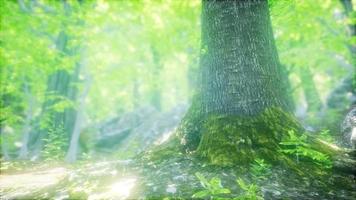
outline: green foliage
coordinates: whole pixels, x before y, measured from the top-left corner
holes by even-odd
[[[271,173],[271,165],[265,162],[265,160],[257,158],[256,158],[254,162],[254,163],[251,164],[251,172],[254,178],[255,177],[257,179],[267,179],[267,178]]]
[[[247,184],[243,179],[239,178],[235,181],[242,190],[242,194],[236,197],[231,198],[231,194],[231,190],[223,187],[221,183],[221,179],[217,178],[219,177],[214,177],[209,181],[200,173],[198,172],[194,174],[196,175],[204,189],[193,194],[192,198],[215,199],[224,199],[245,200],[259,200],[263,199],[261,195],[260,194],[260,190],[258,186],[254,184]]]
[[[225,194],[230,194],[231,192],[230,190],[223,187],[219,178],[215,177],[213,178],[209,181],[201,174],[198,172],[194,174],[196,175],[204,189],[194,194],[193,194],[192,198],[204,198],[215,199],[219,199],[220,195]]]
[[[142,106],[148,106],[152,103],[149,97],[156,97],[154,91],[160,95],[162,104],[162,110],[169,110],[178,104],[186,102],[191,90],[188,86],[190,80],[196,77],[188,77],[190,68],[196,69],[198,65],[200,34],[200,0],[178,1],[174,0],[156,1],[108,1],[104,0],[88,1],[55,1],[45,0],[34,3],[30,0],[12,1],[0,0],[1,25],[0,32],[0,91],[1,127],[7,125],[16,129],[12,138],[21,139],[23,133],[21,129],[25,123],[29,102],[24,90],[24,85],[28,86],[29,92],[35,102],[31,108],[33,112],[31,128],[34,129],[39,123],[40,129],[47,128],[48,111],[59,113],[77,109],[79,95],[84,86],[83,76],[85,71],[92,76],[93,82],[86,97],[85,116],[88,122],[95,123]],[[60,76],[55,81],[50,77],[60,70],[72,75],[76,70],[76,66],[80,66],[78,80],[66,84],[67,77]],[[5,142],[12,146],[15,141],[6,138]],[[59,91],[52,91],[54,87]],[[65,88],[71,88],[64,92]],[[66,127],[66,131],[71,129]]]
[[[331,168],[332,166],[332,162],[330,158],[325,154],[311,148],[311,146],[307,141],[307,136],[304,134],[300,136],[297,135],[294,131],[290,130],[288,133],[289,137],[280,143],[282,145],[282,149],[280,151],[286,154],[287,154],[295,156],[298,163],[302,158],[310,159],[320,166],[327,168]]]
[[[44,146],[42,151],[42,155],[45,160],[52,161],[61,160],[64,158],[68,144],[68,138],[62,125],[61,125],[57,127],[50,126],[48,130],[47,137],[43,138]]]
[[[149,99],[154,95],[153,91],[160,92],[163,110],[170,109],[179,103],[185,103],[191,94],[191,79],[195,79],[199,64],[199,54],[208,51],[201,42],[200,25],[201,0],[147,0],[129,1],[102,0],[62,1],[44,0],[32,1],[0,0],[0,128],[11,127],[11,133],[1,133],[0,144],[7,146],[11,157],[15,158],[21,144],[26,116],[30,106],[28,98],[24,91],[25,85],[34,98],[33,115],[30,121],[31,131],[36,131],[36,127],[46,130],[42,155],[44,159],[50,161],[63,159],[68,147],[70,133],[62,126],[54,126],[54,119],[46,120],[53,113],[61,113],[69,109],[77,109],[78,102],[60,94],[51,94],[49,77],[57,71],[65,71],[72,74],[76,66],[83,66],[93,77],[93,84],[87,97],[84,114],[88,124],[95,124],[116,115],[133,110],[138,106],[152,105]],[[306,67],[311,70],[317,91],[324,103],[329,93],[342,78],[354,71],[355,59],[348,48],[355,44],[355,38],[348,35],[348,24],[356,24],[356,11],[352,12],[346,17],[339,0],[269,0],[273,29],[281,63],[287,67],[295,99],[298,105],[304,101],[304,94],[299,86],[301,82],[301,69]],[[326,168],[331,168],[331,159],[310,145],[306,136],[298,136],[300,126],[291,115],[272,109],[255,118],[237,118],[233,116],[216,116],[206,119],[200,115],[201,105],[197,104],[192,106],[179,130],[188,150],[196,151],[199,145],[197,153],[208,158],[213,164],[233,166],[237,164],[249,166],[255,181],[266,179],[271,172],[270,160],[274,161],[286,155],[293,157],[300,161],[310,161]],[[233,196],[233,191],[222,186],[220,178],[214,177],[210,181],[198,173],[196,174],[204,189],[194,194],[196,198],[220,198]],[[165,146],[161,146],[147,156],[153,164],[183,156],[178,146],[181,141],[175,141]],[[327,111],[322,121],[330,131],[323,131],[317,136],[327,141],[334,141],[332,136],[337,133],[343,113],[339,109]],[[238,179],[237,183],[244,194],[234,199],[260,199],[259,186]],[[12,169],[21,170],[28,167],[28,163],[1,161],[0,171]],[[94,138],[88,138],[83,134],[80,142],[84,141],[89,153],[94,147]],[[134,155],[133,151],[123,151],[115,154],[115,159],[125,159]],[[62,32],[67,36],[66,47],[60,50],[57,44]],[[84,88],[83,74],[81,70],[74,88],[79,90]],[[87,180],[83,179],[77,186],[87,187]],[[83,198],[83,192],[74,193],[73,198]],[[349,100],[346,95],[342,102],[344,110]],[[48,107],[48,114],[44,109],[47,101],[55,102]],[[356,79],[353,79],[353,89],[356,85]],[[140,145],[132,142],[133,148]],[[24,1],[25,9],[19,3]],[[53,85],[61,85],[62,80]],[[82,177],[88,176],[86,170]],[[283,146],[280,152],[275,150]],[[288,132],[288,137],[282,136]],[[89,137],[95,137],[90,132]]]
[[[334,143],[335,141],[335,139],[331,133],[330,130],[324,129],[326,130],[322,130],[319,134],[318,137],[321,138],[321,139],[331,143]]]
[[[260,190],[258,186],[254,184],[247,184],[243,179],[239,178],[236,180],[238,185],[244,192],[244,194],[239,196],[233,199],[238,200],[262,200],[263,198],[260,194]]]

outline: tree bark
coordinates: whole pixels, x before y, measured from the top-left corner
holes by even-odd
[[[288,88],[285,70],[279,62],[272,32],[267,0],[224,0],[203,0],[202,9],[202,43],[200,69],[202,81],[189,109],[178,128],[176,134],[169,142],[148,155],[153,160],[161,158],[169,152],[186,151],[206,160],[211,164],[230,167],[240,165],[249,166],[257,158],[261,158],[271,163],[284,166],[288,169],[292,169],[300,175],[319,175],[320,170],[325,170],[332,160],[340,160],[340,164],[332,163],[335,170],[354,171],[350,167],[355,161],[350,158],[343,149],[337,148],[322,141],[307,133],[291,112],[291,107],[288,98]],[[289,154],[291,151],[282,151],[293,137],[299,137],[306,142],[306,149],[331,159],[322,160],[318,164],[313,158],[303,154],[303,159],[295,160],[295,155]]]
[[[269,107],[280,107],[287,111],[289,110],[286,95],[286,87],[283,83],[283,69],[279,62],[278,56],[273,36],[267,1],[259,0],[250,0],[246,1],[203,1],[202,20],[202,50],[201,59],[202,81],[202,94],[203,112],[208,113],[231,114],[242,116],[252,116],[257,114]]]
[[[183,119],[177,133],[183,139],[181,141],[188,150],[195,150],[204,136],[203,130],[206,123],[203,119],[209,116],[214,115],[242,117],[249,117],[253,118],[258,116],[266,110],[272,108],[276,108],[290,114],[293,110],[288,91],[288,80],[286,71],[280,63],[274,41],[271,23],[269,15],[268,4],[266,0],[224,1],[204,0],[202,6],[202,42],[200,62],[200,78],[201,82],[197,93],[193,99],[192,105]]]

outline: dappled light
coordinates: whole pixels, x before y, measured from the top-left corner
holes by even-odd
[[[354,200],[356,196],[356,59],[356,23],[355,0],[0,0],[0,199],[108,200],[127,199],[211,199],[260,200],[289,199],[293,200],[336,199]]]

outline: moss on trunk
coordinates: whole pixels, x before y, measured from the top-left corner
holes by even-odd
[[[339,171],[353,171],[352,164],[354,161],[349,159],[344,149],[339,148],[336,146],[325,142],[306,132],[293,115],[279,108],[269,108],[260,114],[253,117],[244,117],[232,115],[221,115],[217,114],[203,115],[199,112],[199,106],[193,104],[190,110],[183,120],[177,132],[178,137],[181,139],[181,146],[185,151],[192,152],[196,155],[205,159],[211,164],[221,166],[248,166],[257,158],[263,159],[271,163],[280,164],[295,170],[299,174],[304,174],[303,168],[308,169],[311,173],[318,174],[326,170],[326,164],[319,161],[313,157],[322,156],[329,162],[333,161],[332,166]],[[314,155],[300,155],[300,159],[297,155],[283,153],[284,146],[280,142],[290,140],[290,134],[291,130],[298,137],[305,137],[305,153],[309,152]],[[179,145],[176,137],[175,139],[175,145]]]
[[[206,118],[202,127],[200,136],[202,135],[197,151],[198,155],[206,158],[213,164],[226,166],[237,165],[245,165],[250,163],[256,158],[262,158],[273,162],[281,160],[282,155],[279,152],[279,144],[283,138],[287,136],[288,131],[292,130],[296,132],[302,132],[303,129],[293,116],[285,112],[278,108],[271,108],[254,117],[244,117],[224,115],[211,115]]]

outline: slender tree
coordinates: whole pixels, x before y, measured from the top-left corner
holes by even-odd
[[[28,152],[28,142],[30,138],[31,124],[32,119],[33,121],[34,106],[35,108],[34,102],[34,98],[30,90],[30,88],[28,83],[27,81],[29,80],[25,80],[24,83],[24,92],[26,96],[26,99],[28,103],[28,107],[25,114],[25,122],[23,126],[22,135],[22,142],[21,140],[22,145],[19,152],[19,156],[17,156],[21,159],[23,159],[27,158]]]
[[[78,150],[80,137],[83,126],[84,117],[85,105],[85,99],[86,99],[90,89],[91,83],[92,81],[90,76],[86,69],[83,66],[81,70],[82,70],[86,80],[84,86],[83,90],[81,94],[78,98],[77,102],[76,117],[74,121],[75,122],[71,134],[68,151],[66,157],[66,161],[68,162],[72,162],[76,161],[77,157]]]
[[[45,126],[40,127],[39,134],[35,140],[35,154],[37,154],[42,150],[43,144],[43,139],[46,138],[50,129],[58,131],[62,130],[62,137],[69,141],[74,128],[76,116],[76,110],[70,107],[66,108],[62,111],[58,111],[52,108],[61,101],[66,101],[75,102],[77,94],[77,90],[74,84],[78,82],[80,67],[77,63],[72,72],[62,69],[57,70],[49,76],[47,85],[46,98],[42,106],[42,113],[40,117],[41,122]],[[61,31],[58,35],[56,43],[56,48],[63,53],[68,55],[67,43],[68,37],[64,31]],[[66,146],[61,147],[66,149]]]
[[[152,85],[150,102],[152,106],[154,106],[159,112],[161,109],[161,97],[160,78],[160,74],[163,67],[162,66],[161,59],[159,53],[156,48],[152,46],[151,48],[153,60],[153,64],[154,64],[152,73],[151,75]]]
[[[76,118],[77,113],[76,109],[72,107],[66,107],[62,110],[53,109],[56,104],[66,101],[67,102],[76,102],[77,96],[77,89],[76,85],[78,82],[80,69],[81,65],[77,62],[70,70],[59,67],[59,69],[50,74],[48,78],[46,94],[45,100],[42,106],[42,112],[40,117],[41,125],[37,131],[32,142],[35,155],[39,154],[44,145],[44,139],[48,137],[48,133],[53,129],[57,134],[60,132],[63,141],[69,141],[74,130],[77,117]],[[63,22],[63,27],[58,34],[55,41],[55,46],[58,52],[59,52],[64,56],[70,57],[77,53],[78,53],[76,48],[69,48],[70,37],[65,30],[66,26]],[[64,9],[64,15],[70,16],[71,12],[71,7],[67,1],[61,1]],[[64,151],[69,146],[66,142],[61,147]]]

